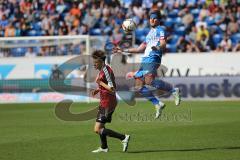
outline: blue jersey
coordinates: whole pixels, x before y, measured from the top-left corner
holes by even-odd
[[[152,28],[149,32],[145,39],[144,43],[146,44],[146,47],[143,58],[143,62],[156,62],[160,63],[161,62],[162,52],[160,51],[153,51],[152,48],[154,46],[160,46],[160,40],[166,39],[165,38],[165,34],[164,29],[160,26],[155,27],[157,28]]]
[[[155,46],[160,46],[160,40],[164,40],[165,38],[165,34],[163,28],[159,26],[155,27],[157,28],[152,28],[146,37],[145,41],[144,42],[146,46],[145,52],[143,57],[142,60],[140,68],[135,74],[134,77],[137,78],[144,78],[146,74],[147,75],[150,74],[154,76],[158,75],[157,74],[157,69],[159,68],[161,61],[162,56],[162,52],[158,50],[156,51],[152,50],[152,47]]]

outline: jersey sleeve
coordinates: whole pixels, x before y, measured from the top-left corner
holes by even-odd
[[[165,33],[164,29],[160,28],[157,29],[157,34],[160,40],[164,40],[165,38]]]
[[[110,74],[106,66],[103,68],[103,70],[104,74],[108,83],[108,86],[113,87],[114,87],[113,84],[113,83],[111,79]]]

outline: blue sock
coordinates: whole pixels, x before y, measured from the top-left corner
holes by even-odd
[[[143,96],[151,102],[152,102],[153,105],[159,104],[159,101],[153,94],[146,86],[143,86],[139,91],[142,96]]]
[[[152,82],[152,86],[160,90],[161,90],[172,93],[172,92],[176,91],[175,90],[171,84],[162,80],[153,80]]]

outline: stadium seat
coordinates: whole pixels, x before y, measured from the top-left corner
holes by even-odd
[[[145,34],[143,29],[136,29],[135,31],[135,35],[136,37],[140,37]]]
[[[205,21],[206,21],[208,26],[214,25],[215,23],[213,18],[209,17],[207,17]]]
[[[168,18],[164,21],[164,25],[167,27],[171,27],[174,23],[173,19],[172,18]]]
[[[90,35],[101,35],[101,29],[99,28],[92,28],[94,29],[90,29]]]
[[[169,44],[174,45],[176,44],[179,38],[179,36],[177,35],[173,35],[169,41]]]
[[[178,26],[175,30],[175,34],[181,36],[185,35],[186,34],[185,30],[187,29],[183,26],[179,27]]]
[[[234,34],[230,37],[233,44],[233,45],[237,45],[235,44],[240,43],[240,33],[235,33],[237,34]]]
[[[192,9],[191,12],[191,13],[194,17],[196,20],[198,18],[200,11],[197,7],[196,9]]]
[[[80,47],[81,46],[77,45],[73,47],[72,54],[75,55],[79,55],[81,51],[80,48]]]
[[[213,41],[216,47],[217,45],[218,47],[218,45],[221,41],[223,37],[223,35],[219,34],[214,34],[213,37]]]
[[[173,19],[174,23],[174,24],[178,26],[183,25],[181,17],[177,17]]]
[[[36,22],[34,23],[33,24],[33,28],[34,30],[39,31],[41,30],[41,22]]]
[[[35,30],[31,30],[28,32],[28,36],[37,36],[37,31]]]
[[[177,53],[177,49],[176,44],[167,44],[166,47],[168,52],[173,53]]]
[[[27,50],[25,49],[27,48],[14,48],[11,50],[11,54],[15,57],[17,57],[24,56]]]
[[[168,17],[173,18],[177,18],[178,16],[178,14],[179,10],[177,9],[173,9],[168,15]]]

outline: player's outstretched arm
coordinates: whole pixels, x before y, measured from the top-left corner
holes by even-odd
[[[144,41],[139,47],[135,48],[124,49],[123,51],[125,52],[132,53],[143,53],[146,48],[146,44]]]
[[[130,53],[143,53],[146,48],[146,44],[144,43],[142,43],[139,47],[135,48],[124,49],[119,47],[119,46],[114,48],[113,51],[115,53],[121,53],[125,52]]]

